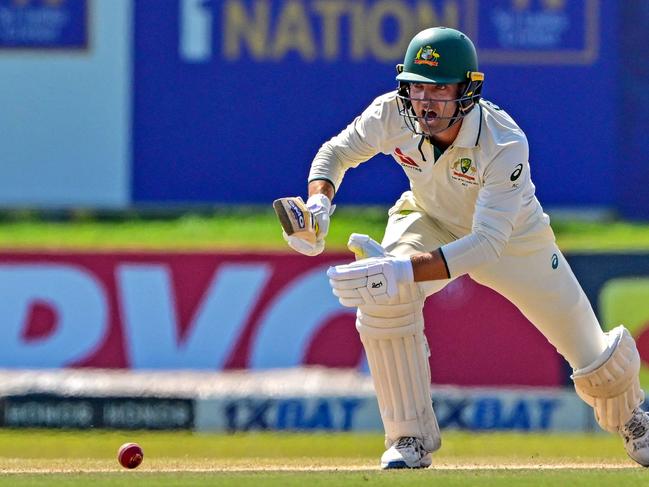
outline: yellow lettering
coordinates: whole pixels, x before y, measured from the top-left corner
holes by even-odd
[[[347,11],[347,5],[344,1],[322,0],[317,0],[313,3],[313,7],[316,12],[320,13],[323,19],[324,51],[324,55],[325,59],[334,59],[339,56],[340,20],[341,15]]]
[[[40,4],[49,7],[59,7],[65,0],[41,0],[37,1],[31,0],[14,0],[10,3],[15,7],[25,7],[29,5],[31,6]]]
[[[456,1],[448,1],[444,3],[443,17],[440,20],[440,17],[431,3],[427,1],[419,1],[416,8],[416,17],[418,20],[418,25],[415,32],[412,32],[412,36],[421,30],[432,27],[439,26],[443,26],[455,28],[459,28],[459,9]]]
[[[273,47],[272,54],[275,59],[280,59],[288,52],[292,50],[296,51],[306,60],[312,61],[316,57],[316,49],[310,23],[301,1],[292,0],[286,2],[283,9],[280,14],[280,18]]]
[[[350,26],[351,31],[350,35],[351,49],[351,59],[358,61],[364,60],[366,56],[366,25],[365,12],[363,2],[357,2],[353,1],[350,6],[351,17]]]
[[[402,0],[378,0],[374,2],[354,0],[224,0],[222,20],[223,54],[225,59],[235,60],[247,55],[253,60],[280,60],[293,51],[306,61],[313,61],[317,58],[335,60],[341,58],[341,43],[343,26],[349,26],[349,58],[354,61],[366,61],[369,57],[381,61],[393,61],[401,59],[411,38],[422,29],[440,25],[458,28],[460,23],[458,0],[446,0],[437,3],[431,0],[417,0],[415,4]],[[312,17],[317,17],[322,27],[322,39],[315,39]],[[383,35],[388,22],[395,26],[394,34],[388,39]],[[561,5],[566,0],[542,0],[545,5]],[[523,6],[527,0],[510,0],[516,5]],[[276,17],[270,13],[276,6],[279,10]],[[273,18],[277,19],[273,29]]]
[[[368,13],[368,46],[376,59],[383,61],[393,61],[402,57],[412,36],[413,30],[412,14],[408,6],[403,4],[402,0],[396,1],[381,0],[375,4],[374,8]],[[398,34],[396,40],[391,43],[387,42],[383,37],[382,30],[383,21],[391,16],[397,23]]]
[[[565,7],[565,0],[544,0],[543,2],[545,6],[546,9],[553,10],[563,10]]]
[[[542,0],[543,8],[550,10],[557,10],[565,8],[565,0]],[[513,6],[516,10],[526,10],[530,9],[531,5],[530,0],[512,0]]]
[[[228,0],[225,6],[223,18],[223,35],[224,55],[226,59],[233,60],[241,58],[241,44],[247,44],[251,57],[258,60],[264,59],[268,42],[268,27],[270,23],[270,10],[268,0],[256,0],[254,4],[254,16],[248,15],[246,9],[241,0]]]

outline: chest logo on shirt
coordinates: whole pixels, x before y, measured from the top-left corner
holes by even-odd
[[[462,183],[465,186],[474,185],[478,185],[475,175],[477,171],[471,159],[469,158],[460,158],[451,165],[451,178]]]
[[[394,152],[396,157],[399,161],[399,164],[404,167],[422,172],[417,163],[410,157],[404,154],[398,146]]]

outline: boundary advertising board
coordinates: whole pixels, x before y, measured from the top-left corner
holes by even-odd
[[[6,346],[0,348],[0,367],[10,368],[100,367],[142,369],[194,369],[223,370],[247,368],[253,370],[304,365],[368,369],[354,324],[354,309],[343,308],[332,294],[324,271],[329,265],[350,260],[348,254],[331,254],[314,258],[281,254],[173,253],[24,253],[3,253],[0,257],[0,317]],[[434,382],[467,385],[522,385],[555,386],[565,383],[563,360],[536,329],[505,298],[467,278],[460,278],[427,300],[425,311]]]

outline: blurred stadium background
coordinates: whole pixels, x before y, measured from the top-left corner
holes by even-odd
[[[645,148],[649,117],[649,50],[649,3],[591,0],[0,0],[0,330],[0,425],[9,433],[22,428],[149,430],[181,430],[209,433],[288,431],[375,434],[380,451],[380,419],[352,313],[332,297],[323,271],[331,264],[351,259],[343,246],[350,231],[366,232],[380,240],[386,209],[406,187],[406,179],[397,165],[382,155],[348,174],[339,192],[329,248],[321,257],[307,258],[287,252],[269,207],[275,197],[304,193],[309,164],[320,144],[340,130],[378,95],[394,88],[395,67],[415,31],[436,24],[463,29],[478,46],[481,68],[486,74],[484,96],[509,112],[528,135],[536,195],[554,220],[559,242],[606,329],[624,322],[636,337],[645,368],[649,363],[649,157]],[[595,433],[592,412],[574,395],[566,363],[509,301],[464,277],[428,300],[426,310],[435,403],[442,428],[456,432]],[[649,387],[649,369],[643,369],[643,386]]]

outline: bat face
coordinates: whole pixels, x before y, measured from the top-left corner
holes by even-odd
[[[306,227],[305,214],[292,199],[286,199],[291,212],[293,219],[292,217],[291,221],[297,223],[297,225],[300,230],[304,230]]]
[[[273,207],[277,215],[285,233],[290,236],[294,236],[300,238],[313,244],[316,240],[317,227],[311,214],[301,197],[288,197],[276,199],[273,203]]]

